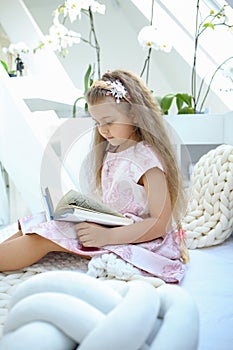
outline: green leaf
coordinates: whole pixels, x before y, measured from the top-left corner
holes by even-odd
[[[92,67],[90,63],[89,65],[86,72],[84,76],[84,91],[83,96],[78,97],[74,102],[73,105],[73,117],[76,117],[76,110],[77,110],[76,106],[78,101],[82,99],[85,99],[85,94],[88,90],[92,84],[93,83],[92,74]],[[88,105],[89,104],[85,103],[84,108],[85,111],[88,111]]]
[[[194,114],[194,109],[191,107],[185,107],[181,108],[178,112],[178,114]]]
[[[179,114],[179,110],[182,108],[184,101],[181,95],[182,94],[177,94],[176,97],[176,104],[178,111]]]
[[[208,28],[208,27],[214,30],[215,28],[214,24],[210,22],[207,22],[203,24],[203,27]]]
[[[176,96],[176,104],[178,112],[179,115],[181,113],[179,112],[185,108],[189,108],[191,112],[192,108],[192,96],[187,94],[188,93],[177,93]],[[184,103],[188,106],[183,107]],[[189,113],[187,111],[183,113]]]
[[[7,73],[8,73],[8,67],[5,61],[0,60],[0,61]]]
[[[182,100],[188,105],[186,106],[192,107],[192,96],[186,93],[181,93],[183,94],[179,94],[180,98],[182,98]]]
[[[90,87],[93,83],[94,81],[91,77],[90,80]]]
[[[160,105],[165,114],[167,114],[167,113],[170,108],[174,98],[175,98],[175,95],[173,94],[168,94],[164,96],[161,100]]]
[[[90,76],[92,71],[92,67],[90,63],[84,77],[84,95],[87,92],[90,86]]]
[[[73,118],[77,117],[76,116],[76,106],[78,101],[85,98],[84,96],[82,96],[78,97],[74,102],[73,107]]]

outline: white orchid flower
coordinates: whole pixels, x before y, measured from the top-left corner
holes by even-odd
[[[49,30],[49,32],[52,38],[53,37],[64,38],[65,36],[69,36],[73,38],[74,42],[79,43],[80,41],[80,37],[81,37],[80,33],[78,33],[74,31],[70,30],[65,26],[59,23],[59,24],[51,26]]]
[[[20,53],[28,53],[30,52],[30,48],[23,42],[19,42],[15,43],[11,43],[8,48],[3,48],[3,52],[6,53],[8,53],[12,55],[16,55]]]
[[[106,6],[96,1],[91,1],[91,6],[90,4],[91,9],[94,13],[96,12],[104,15],[106,10]]]
[[[43,42],[44,47],[48,47],[54,51],[62,52],[64,55],[65,53],[64,49],[68,48],[66,47],[70,47],[74,44],[76,44],[80,43],[80,39],[81,37],[80,33],[70,30],[68,30],[68,28],[56,21],[58,23],[57,24],[50,27],[49,31],[49,35],[45,35]]]
[[[233,20],[233,12],[231,8],[229,7],[231,6],[224,6],[223,15],[225,18],[224,22],[228,25],[232,26]]]
[[[66,0],[63,6],[57,9],[57,14],[56,11],[54,15],[58,17],[58,15],[62,12],[64,16],[65,17],[69,17],[71,23],[73,23],[77,18],[77,17],[81,18],[81,14],[82,10],[86,10],[87,11],[90,7],[93,12],[97,12],[101,14],[105,14],[105,5],[103,5],[96,1],[92,0]]]
[[[66,36],[60,37],[60,43],[61,49],[67,48],[68,47],[72,47],[74,43],[75,44],[80,43],[80,34],[72,31],[68,31]],[[61,51],[60,49],[59,51]]]
[[[55,26],[55,24],[50,27],[49,31],[49,35],[52,37],[62,37],[68,33],[68,28],[63,25],[60,23],[56,24]]]
[[[73,23],[76,19],[77,17],[81,18],[81,10],[83,9],[84,1],[76,0],[66,0],[64,5],[63,10],[64,17],[69,17],[71,23]]]
[[[55,25],[55,26],[60,24],[59,18],[60,12],[58,9],[58,7],[53,13],[53,25]]]
[[[8,53],[8,48],[7,47],[3,47],[2,50],[3,53],[6,54]]]
[[[68,33],[68,37],[72,39],[72,45],[75,44],[79,44],[81,40],[81,34],[71,30],[69,30]]]
[[[42,41],[43,47],[48,48],[54,51],[59,51],[60,45],[60,44],[59,40],[57,36],[47,35],[45,35],[43,39],[43,43]]]
[[[229,79],[232,81],[233,81],[233,66],[229,66],[229,65],[224,69],[223,69],[222,73],[224,77],[228,78]]]
[[[146,48],[150,48],[167,52],[171,52],[172,46],[168,41],[169,40],[165,39],[164,33],[159,32],[154,26],[144,26],[140,31],[138,35],[138,41],[141,46],[145,49]]]

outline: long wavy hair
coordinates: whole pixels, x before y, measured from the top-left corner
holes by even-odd
[[[121,70],[113,70],[115,71],[106,72],[99,81],[90,88],[86,94],[86,100],[89,105],[94,105],[99,104],[109,98],[111,103],[116,100],[111,96],[106,96],[106,91],[101,86],[101,82],[109,81],[114,83],[117,79],[122,83],[129,95],[130,101],[125,102],[115,103],[117,108],[121,109],[129,115],[136,116],[137,122],[137,135],[139,141],[144,141],[153,147],[165,168],[166,172],[166,178],[168,189],[170,195],[173,217],[176,223],[179,223],[184,215],[187,203],[184,188],[182,175],[176,159],[176,155],[169,137],[160,107],[153,97],[151,92],[144,84],[141,79],[129,71]],[[95,178],[95,184],[97,189],[101,189],[101,174],[103,161],[106,153],[106,148],[108,143],[100,134],[97,127],[95,129],[93,143],[92,159],[91,163],[94,168]]]

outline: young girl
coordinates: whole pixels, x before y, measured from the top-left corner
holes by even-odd
[[[173,149],[164,125],[164,120],[160,110],[149,91],[138,77],[127,71],[118,70],[104,73],[101,80],[95,82],[86,95],[89,111],[95,123],[94,143],[91,156],[92,174],[95,174],[95,190],[102,196],[102,201],[125,215],[134,219],[134,223],[128,226],[108,227],[93,223],[85,222],[77,224],[53,221],[37,221],[36,215],[19,220],[20,230],[15,236],[0,245],[0,271],[18,269],[33,264],[49,252],[54,251],[62,251],[84,255],[101,257],[106,254],[111,254],[127,262],[142,274],[159,277],[167,282],[178,282],[182,279],[187,256],[181,233],[177,227],[184,213],[185,203],[182,184]],[[75,228],[77,237],[68,239],[68,230]]]

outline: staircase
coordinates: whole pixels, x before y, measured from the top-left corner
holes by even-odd
[[[38,54],[28,54],[24,61],[25,65],[31,73],[27,76],[10,78],[2,66],[0,66],[0,161],[10,178],[21,195],[23,200],[31,213],[42,210],[41,191],[41,163],[44,156],[45,148],[47,157],[60,169],[60,160],[55,148],[46,144],[54,132],[65,120],[59,117],[71,116],[72,104],[80,93],[74,86],[55,54],[42,49]],[[1,2],[0,22],[12,42],[22,41],[22,37],[28,43],[33,45],[40,40],[42,34],[22,1],[18,0],[13,0],[6,2]],[[6,215],[8,211],[5,207],[4,223],[6,224]],[[5,193],[1,192],[1,199],[2,204]],[[17,25],[17,23],[24,23],[24,25]]]

